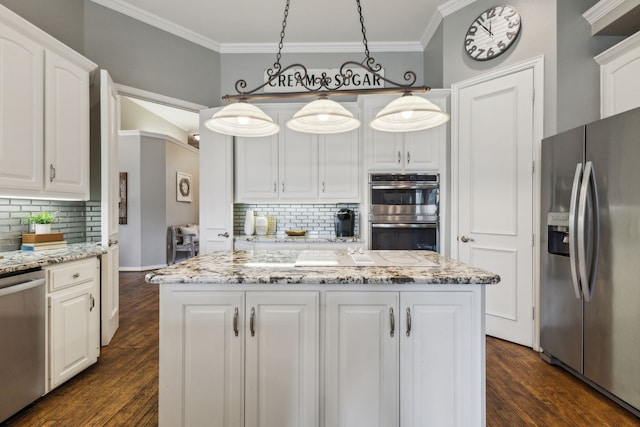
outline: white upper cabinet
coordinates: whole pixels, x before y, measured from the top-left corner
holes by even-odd
[[[26,191],[38,194],[42,186],[43,167],[42,169],[43,122],[44,54],[43,48],[36,43],[9,27],[0,23],[0,189],[0,193]]]
[[[602,118],[640,107],[640,32],[622,41],[594,58],[600,65],[601,111]]]
[[[367,168],[370,171],[421,171],[438,172],[445,164],[446,145],[447,135],[447,125],[442,125],[427,130],[411,132],[383,132],[375,130],[367,126],[365,132]],[[364,107],[364,122],[368,123],[391,101],[398,96],[385,96],[363,97],[362,103]],[[449,90],[434,90],[423,96],[446,112],[448,108]]]
[[[333,201],[344,201],[359,202],[359,179],[360,175],[359,158],[359,130],[337,134],[319,135],[319,199]]]
[[[316,135],[297,132],[286,128],[286,120],[290,119],[297,109],[283,111],[284,120],[280,120],[279,166],[280,188],[280,199],[294,200],[307,199],[316,199],[318,194],[318,143]]]
[[[49,192],[79,195],[83,199],[89,199],[89,73],[73,63],[52,52],[47,52],[45,64],[46,69],[45,94],[45,168],[48,172],[45,181],[45,190]]]
[[[0,197],[18,197],[52,198],[87,200],[89,195],[89,75],[96,65],[0,5],[2,9],[0,16],[0,125]]]
[[[259,138],[246,138],[236,137],[235,179],[235,201],[244,203],[259,202],[315,202],[321,200],[325,202],[359,202],[359,130],[339,134],[319,135],[296,132],[287,128],[285,123],[305,104],[270,104],[259,106],[271,117],[280,124],[280,132],[274,136]]]

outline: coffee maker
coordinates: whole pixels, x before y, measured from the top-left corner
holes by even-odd
[[[335,229],[336,237],[350,237],[354,236],[355,220],[355,213],[352,209],[342,208],[335,215],[334,223]]]

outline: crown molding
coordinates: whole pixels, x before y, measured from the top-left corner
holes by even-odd
[[[420,44],[422,45],[424,51],[428,45],[443,19],[447,16],[475,2],[477,0],[451,0],[437,8],[437,12],[432,17],[420,40]]]
[[[285,43],[282,52],[285,53],[364,53],[363,42],[349,42],[347,43]],[[224,54],[255,53],[276,54],[279,46],[275,43],[226,43],[221,45],[220,53]],[[422,52],[425,51],[420,42],[368,42],[370,52]]]
[[[640,32],[626,38],[593,58],[599,65],[606,65],[612,61],[629,52],[634,51],[640,47]]]
[[[156,15],[134,6],[123,0],[89,0],[92,2],[167,32],[181,38],[219,53],[277,53],[277,43],[220,43]],[[466,6],[475,2],[477,0],[452,0],[438,7],[427,28],[419,41],[395,42],[368,42],[370,52],[423,52],[440,24],[443,18]],[[284,53],[355,53],[363,51],[361,42],[351,42],[341,43],[286,43],[283,49]]]
[[[477,0],[451,0],[446,3],[438,7],[438,11],[443,18],[475,2]]]
[[[624,3],[625,0],[601,0],[585,12],[583,13],[583,17],[593,26],[597,21],[605,16],[619,6]]]
[[[192,31],[186,28],[169,21],[156,15],[143,10],[121,0],[89,0],[95,3],[135,19],[189,41],[217,52],[220,52],[220,43]]]

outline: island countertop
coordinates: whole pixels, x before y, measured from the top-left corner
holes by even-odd
[[[470,284],[485,285],[498,283],[501,279],[498,275],[478,268],[472,267],[437,253],[429,251],[392,251],[393,255],[402,254],[420,260],[417,264],[387,263],[383,266],[377,265],[301,266],[296,264],[296,260],[312,251],[285,250],[269,251],[216,251],[197,256],[180,263],[146,274],[145,281],[154,284],[322,284],[455,284],[465,285]],[[348,251],[314,251],[320,255],[327,255],[347,259]],[[391,251],[364,251],[364,255],[380,258],[380,254],[393,261],[394,256],[387,256]]]

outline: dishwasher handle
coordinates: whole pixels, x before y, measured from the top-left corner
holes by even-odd
[[[45,278],[40,278],[38,279],[30,280],[7,286],[0,289],[0,297],[20,292],[40,286],[45,284]]]

